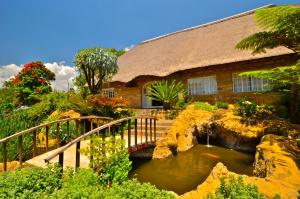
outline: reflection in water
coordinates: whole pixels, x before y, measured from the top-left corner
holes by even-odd
[[[155,185],[159,188],[176,192],[177,194],[182,194],[195,188],[207,178],[212,169],[218,162],[222,162],[229,170],[237,173],[251,175],[253,169],[254,155],[243,153],[215,146],[211,147],[207,147],[204,145],[197,145],[187,152],[179,153],[173,157],[162,160],[135,160],[133,164],[133,169],[130,174],[131,178],[136,178],[142,182],[149,182]]]

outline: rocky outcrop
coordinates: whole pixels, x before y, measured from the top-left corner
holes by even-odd
[[[210,137],[210,141],[214,144],[225,147],[245,152],[249,152],[254,153],[256,149],[255,147],[258,145],[262,137],[267,134],[272,134],[295,137],[295,136],[300,130],[299,126],[291,124],[285,120],[275,119],[266,120],[258,122],[254,125],[248,125],[242,121],[241,117],[234,115],[234,109],[222,110],[222,109],[216,111],[212,116],[209,121],[209,122],[198,125],[199,130],[197,136],[199,141],[206,142],[206,134],[208,131],[212,132]]]
[[[300,189],[300,171],[299,167],[300,161],[300,148],[298,147],[293,139],[287,139],[286,137],[274,135],[267,135],[262,138],[261,143],[257,146],[257,150],[255,164],[255,174],[264,177],[251,177],[243,175],[244,182],[247,183],[256,185],[261,193],[265,194],[268,198],[272,198],[276,194],[280,194],[282,198],[290,198],[292,199],[297,198],[298,193],[296,191]],[[228,179],[231,175],[235,176],[239,175],[229,171],[222,163],[218,163],[214,168],[206,180],[193,191],[183,194],[180,198],[187,199],[199,199],[206,197],[208,193],[214,193],[220,182],[220,178],[223,176]]]
[[[165,137],[159,143],[155,149],[153,156],[154,159],[159,159],[167,157],[170,153],[170,148],[175,149],[179,152],[188,150],[193,147],[196,142],[197,144],[197,140],[195,137],[195,132],[197,132],[197,126],[208,121],[212,114],[211,112],[201,110],[194,107],[194,105],[189,105],[185,110],[181,112],[172,125],[170,130],[167,132]]]

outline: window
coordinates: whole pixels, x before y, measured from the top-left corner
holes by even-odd
[[[217,92],[217,86],[216,77],[214,76],[209,76],[207,77],[203,77],[191,79],[188,80],[188,93],[190,96],[201,95],[207,95],[216,94]]]
[[[271,90],[271,86],[267,85],[271,80],[262,78],[257,78],[249,76],[240,76],[237,74],[233,74],[233,92],[248,92],[263,91],[267,91]]]
[[[102,89],[102,94],[104,97],[111,98],[115,97],[116,95],[114,88],[108,88],[106,89]]]

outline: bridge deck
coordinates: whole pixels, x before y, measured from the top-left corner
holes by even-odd
[[[26,161],[25,164],[27,164],[38,167],[45,167],[46,165],[44,159],[54,153],[61,149],[62,148],[58,148],[48,152],[35,157],[31,159]],[[68,167],[76,168],[75,167],[75,163],[76,145],[74,144],[68,149],[64,152],[64,169]],[[90,162],[88,157],[82,154],[80,156],[80,168],[88,168],[89,166],[89,162]],[[89,140],[85,140],[81,141],[81,149],[85,148],[89,146]],[[145,137],[143,136],[141,141],[141,137],[142,136],[138,135],[137,144],[141,144],[145,143]],[[135,145],[135,137],[133,134],[131,137],[131,146],[134,147]],[[128,147],[128,143],[127,134],[124,134],[125,146]],[[58,156],[49,162],[53,163],[57,163],[58,161]],[[116,136],[116,138],[120,138],[120,136]]]

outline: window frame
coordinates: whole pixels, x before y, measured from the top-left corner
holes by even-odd
[[[116,97],[116,93],[115,88],[103,88],[101,92],[104,97],[108,98],[112,98]]]

